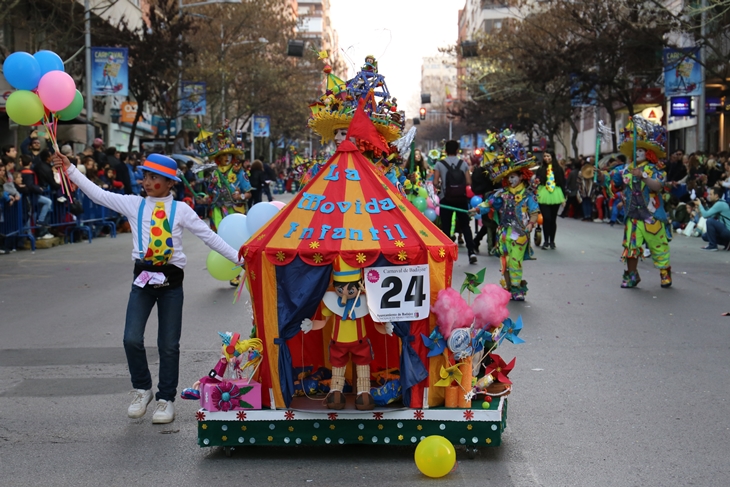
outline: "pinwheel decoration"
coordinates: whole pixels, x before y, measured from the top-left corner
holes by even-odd
[[[425,346],[430,350],[426,357],[432,357],[437,356],[443,353],[446,347],[446,342],[437,325],[431,333],[429,337],[424,336],[426,335],[421,334],[421,336]]]
[[[499,339],[500,345],[505,338],[514,344],[520,344],[526,342],[521,338],[517,336],[522,329],[523,323],[520,315],[514,323],[511,318],[507,318],[503,323],[502,333]]]
[[[483,329],[478,329],[474,334],[472,341],[472,349],[475,354],[483,350],[486,341],[492,341],[491,333],[490,333]]]
[[[448,387],[454,382],[460,383],[462,378],[462,373],[459,368],[459,364],[455,364],[447,368],[441,367],[440,374],[441,380],[435,383],[435,386],[444,387]]]
[[[478,286],[484,282],[486,267],[475,274],[473,273],[466,272],[466,277],[460,289],[460,293],[467,289],[472,293],[477,294],[481,291],[479,291]]]
[[[489,358],[493,361],[485,368],[485,375],[490,374],[497,381],[504,384],[512,384],[508,377],[508,375],[514,367],[516,359],[513,358],[509,364],[506,364],[500,356],[495,354],[489,354]]]

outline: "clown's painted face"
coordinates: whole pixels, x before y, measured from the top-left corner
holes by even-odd
[[[520,183],[522,179],[520,174],[516,173],[513,173],[508,176],[508,180],[510,187],[515,187]]]
[[[636,151],[636,163],[640,163],[646,160],[646,150],[641,148],[637,148]]]
[[[342,128],[335,130],[334,136],[334,140],[337,147],[345,140],[347,139],[347,135],[348,129],[346,128]]]

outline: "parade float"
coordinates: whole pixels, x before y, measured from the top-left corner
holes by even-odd
[[[194,386],[191,398],[200,399],[202,407],[196,412],[200,447],[222,446],[228,454],[233,446],[338,445],[346,444],[415,445],[428,435],[439,435],[472,453],[479,447],[500,445],[507,418],[507,395],[512,390],[508,375],[513,366],[494,353],[497,345],[506,339],[517,344],[521,321],[511,322],[506,307],[510,294],[495,285],[482,285],[484,271],[468,275],[459,292],[452,288],[452,273],[458,247],[404,197],[350,141],[345,141],[297,196],[245,242],[240,254],[245,260],[245,284],[251,296],[255,342],[233,333],[222,334],[222,354],[210,373]],[[352,302],[360,313],[365,331],[357,338],[370,337],[372,349],[369,377],[365,378],[376,405],[371,409],[361,410],[353,387],[363,385],[363,377],[355,376],[360,367],[346,366],[343,409],[333,409],[327,401],[333,381],[329,352],[337,316],[327,317],[323,300],[333,288],[332,275],[340,269],[352,269],[363,282]],[[303,321],[325,321],[324,328],[302,332]]]

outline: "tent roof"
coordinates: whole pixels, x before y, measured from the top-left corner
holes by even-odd
[[[419,264],[427,262],[427,252],[437,261],[456,260],[458,247],[395,189],[373,164],[364,157],[351,142],[345,141],[307,186],[267,224],[249,239],[241,250],[245,259],[257,259],[262,252],[274,265],[287,265],[298,255],[305,263],[317,266],[331,264],[338,255],[351,266],[360,268],[372,265],[381,254],[391,263],[399,265]]]

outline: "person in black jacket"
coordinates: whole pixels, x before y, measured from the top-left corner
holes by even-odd
[[[39,230],[36,237],[45,239],[54,237],[49,232],[46,226],[46,218],[51,207],[51,200],[47,197],[43,195],[43,190],[38,184],[37,174],[31,169],[32,159],[29,155],[21,155],[21,160],[22,168],[20,172],[21,176],[21,184],[16,184],[18,190],[23,196],[25,200],[25,206],[28,210],[26,217],[25,227],[30,227],[33,214],[32,205],[34,194],[36,199],[39,210],[37,215],[36,224]]]
[[[129,172],[126,166],[119,158],[119,151],[114,147],[108,147],[105,152],[107,164],[116,172],[116,180],[122,183],[124,185],[123,194],[132,194],[131,180],[129,174]]]
[[[249,180],[251,187],[251,206],[261,202],[262,200],[262,194],[265,183],[266,176],[264,170],[263,163],[256,158],[251,165]]]
[[[263,191],[266,195],[269,202],[270,202],[274,199],[271,192],[270,182],[276,182],[277,178],[276,174],[274,170],[271,165],[267,163],[263,163],[263,165],[265,176],[265,183],[263,187]]]
[[[486,168],[480,165],[482,159],[472,157],[473,166],[472,177],[472,190],[474,194],[486,199],[486,195],[495,189],[490,177],[488,176]],[[484,216],[482,219],[482,225],[474,239],[474,250],[478,253],[481,240],[487,235],[487,246],[490,254],[496,243],[495,241],[497,224],[493,219]]]
[[[53,192],[61,188],[60,184],[55,179],[53,170],[51,163],[52,156],[50,150],[45,149],[40,152],[38,160],[33,169],[37,177],[39,186],[44,187],[49,187]]]

